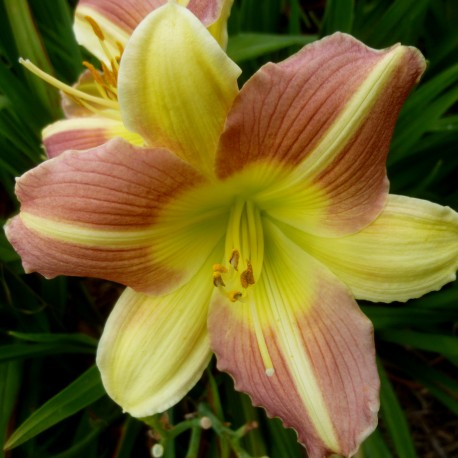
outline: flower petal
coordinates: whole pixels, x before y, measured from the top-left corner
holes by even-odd
[[[230,373],[234,377],[236,389],[249,393],[255,405],[265,406],[268,415],[281,417],[286,426],[294,427],[311,458],[328,456],[333,453],[349,456],[355,452],[360,442],[376,427],[377,419],[379,382],[376,368],[372,325],[359,309],[346,288],[321,264],[313,259],[287,238],[272,223],[265,223],[265,263],[258,283],[254,285],[251,299],[248,293],[246,301],[231,303],[218,292],[212,299],[209,320],[209,329],[212,348],[216,354],[219,368]]]
[[[80,0],[75,11],[75,20],[74,29],[78,42],[85,47],[98,58],[108,64],[105,53],[87,17],[96,22],[105,38],[105,43],[115,56],[118,49],[117,42],[124,48],[129,37],[141,21],[154,10],[165,4],[168,0]],[[233,0],[177,0],[178,5],[187,6],[206,27],[211,26],[210,31],[224,49],[227,42],[226,24]]]
[[[219,176],[226,177],[240,171],[250,163],[270,162],[274,164],[280,163],[293,169],[289,184],[297,186],[297,191],[304,189],[304,213],[316,212],[321,224],[308,228],[311,232],[330,235],[354,232],[371,222],[384,206],[388,188],[385,167],[385,161],[393,128],[400,108],[409,91],[418,80],[425,67],[425,61],[417,49],[397,45],[382,51],[372,50],[348,35],[338,33],[310,45],[280,64],[267,64],[247,82],[236,99],[229,115],[217,155],[216,166]],[[278,210],[278,218],[293,222],[286,213],[291,209],[283,201]],[[298,225],[303,225],[299,218],[295,218]]]
[[[21,256],[25,271],[37,271],[48,277],[63,275],[92,276],[116,281],[144,292],[164,292],[175,288],[192,277],[222,237],[222,232],[217,223],[202,221],[202,214],[197,224],[194,220],[185,221],[170,217],[166,222],[160,213],[184,191],[200,186],[203,180],[190,166],[165,150],[135,148],[119,138],[100,147],[86,152],[69,151],[45,162],[19,179],[16,192],[22,203],[20,215],[12,220],[6,228],[8,238]]]
[[[122,119],[129,129],[140,134],[152,146],[166,147],[207,175],[212,174],[215,149],[228,111],[237,92],[237,80],[240,70],[228,57],[196,17],[185,8],[171,2],[151,13],[136,29],[123,55],[120,69],[118,85]]]
[[[142,146],[144,142],[138,134],[128,131],[120,120],[101,117],[85,117],[81,118],[74,118],[58,121],[48,126],[43,130],[42,135],[43,143],[47,153],[48,158],[52,158],[69,149],[76,150],[85,150],[102,145],[112,138],[121,137],[128,141],[133,145]]]
[[[227,23],[233,2],[233,0],[190,0],[187,6],[201,21],[205,25],[207,26],[208,30],[213,36],[223,49],[226,49],[228,40],[227,27]]]
[[[165,410],[179,401],[195,384],[208,364],[211,356],[206,325],[208,306],[212,290],[210,277],[211,267],[207,262],[198,274],[187,284],[169,295],[156,297],[141,294],[127,289],[118,301],[107,322],[99,344],[97,356],[97,363],[102,375],[102,380],[108,394],[126,411],[136,417],[146,417]]]
[[[125,20],[130,16],[130,11],[135,12],[136,8],[131,6],[130,10],[122,10],[122,5],[131,2],[118,1],[80,0],[75,11],[73,28],[76,39],[79,44],[83,46],[99,60],[109,66],[111,66],[112,60],[120,55],[130,36],[132,30],[126,27]]]
[[[313,237],[297,231],[292,237],[305,249],[328,266],[342,280],[348,285],[357,298],[381,302],[402,301],[418,297],[428,292],[440,289],[443,285],[456,279],[455,273],[458,268],[458,214],[449,208],[426,201],[402,196],[390,195],[386,208],[373,223],[360,232],[345,237],[332,239]]]

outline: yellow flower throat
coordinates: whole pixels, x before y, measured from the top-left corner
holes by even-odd
[[[232,302],[240,301],[246,302],[249,292],[249,288],[255,284],[261,273],[263,260],[264,242],[261,217],[259,210],[251,201],[237,198],[232,208],[227,227],[225,247],[225,260],[228,264],[214,264],[213,269],[213,284],[221,290],[226,297]]]
[[[264,255],[264,236],[261,212],[253,202],[247,199],[237,198],[232,207],[228,222],[225,244],[225,261],[221,264],[213,264],[213,283],[231,303],[238,303],[249,310],[250,319],[254,329],[258,346],[264,365],[266,375],[270,377],[274,375],[274,367],[267,346],[261,323],[257,304],[254,295],[254,288],[261,275]]]

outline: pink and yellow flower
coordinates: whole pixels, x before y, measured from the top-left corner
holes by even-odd
[[[99,345],[97,361],[107,393],[134,417],[148,417],[177,403],[198,380],[214,352],[220,369],[232,375],[237,389],[248,393],[254,402],[295,430],[312,458],[338,453],[349,457],[377,424],[379,382],[376,368],[372,326],[354,300],[403,301],[437,289],[454,279],[458,263],[458,215],[452,209],[421,200],[388,194],[385,161],[393,128],[401,105],[425,69],[425,61],[417,49],[397,45],[382,51],[370,49],[350,36],[339,33],[308,46],[280,64],[266,64],[238,91],[237,81],[240,71],[198,18],[176,2],[170,2],[148,15],[135,29],[124,50],[116,87],[122,125],[143,139],[144,148],[117,138],[86,151],[67,150],[20,177],[16,188],[22,211],[6,225],[7,236],[21,256],[26,272],[38,271],[47,277],[59,275],[93,276],[112,280],[128,286],[110,315]]]
[[[39,76],[60,88],[63,93],[63,108],[67,119],[55,122],[43,130],[43,143],[49,159],[68,149],[83,150],[98,146],[115,137],[120,137],[137,146],[144,146],[144,139],[139,135],[126,129],[120,114],[117,85],[119,64],[125,46],[133,31],[145,16],[164,4],[169,0],[80,0],[75,11],[74,33],[79,43],[85,47],[100,61],[102,70],[97,70],[91,63],[83,62],[87,69],[81,76],[75,87],[69,87],[42,72],[30,62],[23,61],[24,65]],[[177,4],[188,8],[207,28],[224,50],[227,44],[227,20],[233,0],[176,0]]]

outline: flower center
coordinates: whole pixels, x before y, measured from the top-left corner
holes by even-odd
[[[225,263],[213,265],[213,283],[228,297],[231,302],[241,301],[246,302],[250,294],[250,290],[255,284],[261,273],[262,267],[264,247],[264,241],[261,217],[259,211],[251,201],[239,198],[234,203],[229,219],[226,235],[225,250]]]
[[[272,376],[274,372],[273,364],[266,343],[260,320],[254,293],[254,288],[262,273],[264,250],[264,237],[261,214],[259,210],[253,202],[249,200],[238,198],[233,205],[228,222],[225,245],[225,262],[213,265],[213,283],[228,300],[235,306],[239,305],[248,308],[251,321],[255,332],[256,338],[267,376]]]

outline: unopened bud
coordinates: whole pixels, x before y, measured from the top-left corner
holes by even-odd
[[[210,418],[205,416],[203,416],[200,420],[200,425],[202,429],[207,430],[211,428],[212,426],[212,422]]]
[[[154,458],[160,458],[162,457],[164,452],[164,448],[161,444],[157,443],[153,445],[153,446],[151,449],[151,456]]]

